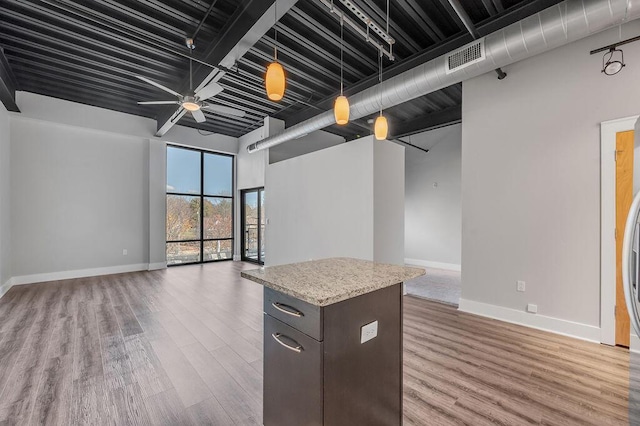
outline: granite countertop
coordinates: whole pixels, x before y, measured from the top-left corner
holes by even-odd
[[[241,276],[275,290],[281,292],[317,306],[325,306],[400,283],[425,274],[425,269],[378,263],[350,258],[331,258],[243,271]]]

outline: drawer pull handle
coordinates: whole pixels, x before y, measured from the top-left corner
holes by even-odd
[[[284,336],[281,333],[273,333],[272,336],[278,343],[288,349],[293,351],[297,353],[300,353],[303,349],[303,347],[292,339],[286,336],[284,337],[286,337],[291,340],[297,344],[297,346],[292,346],[285,343],[280,339],[280,336]]]
[[[272,305],[274,308],[286,314],[297,317],[299,318],[305,315],[301,312],[290,306],[282,304],[277,302],[273,302]]]

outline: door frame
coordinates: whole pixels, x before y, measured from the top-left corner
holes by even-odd
[[[601,242],[600,276],[601,298],[600,315],[601,343],[609,345],[615,345],[615,329],[616,323],[615,314],[616,292],[616,242],[615,238],[616,224],[616,167],[615,163],[616,135],[619,132],[634,130],[636,122],[640,116],[637,115],[603,122],[600,124],[601,138],[601,226],[600,238]]]
[[[241,204],[240,213],[240,244],[241,249],[240,256],[242,261],[264,265],[264,260],[261,255],[261,242],[260,229],[258,228],[257,236],[258,254],[258,260],[252,259],[245,256],[245,205],[244,198],[246,193],[253,192],[257,192],[258,225],[259,227],[262,214],[262,209],[260,201],[260,194],[265,190],[264,186],[260,187],[248,188],[240,190],[240,206]]]

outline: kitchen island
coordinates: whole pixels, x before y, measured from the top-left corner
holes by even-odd
[[[264,285],[264,411],[263,422],[265,426],[312,425],[402,425],[402,282],[425,274],[423,269],[384,264],[349,258],[333,258],[243,271],[241,276]]]

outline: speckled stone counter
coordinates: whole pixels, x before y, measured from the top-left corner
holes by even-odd
[[[378,290],[425,274],[424,269],[385,264],[350,258],[331,258],[264,268],[241,272],[243,277],[316,306],[325,306]]]

